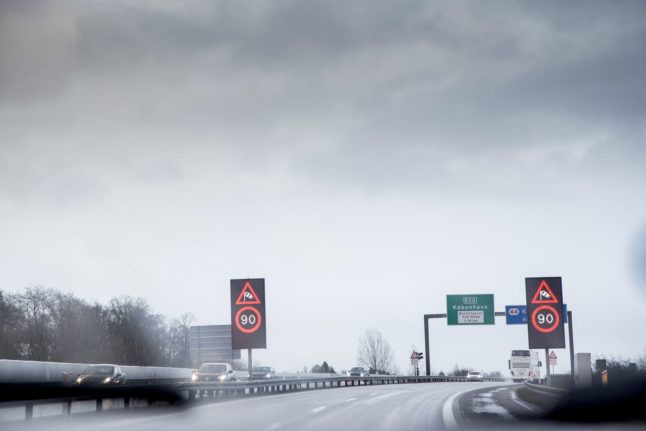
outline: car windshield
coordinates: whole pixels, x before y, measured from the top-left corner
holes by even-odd
[[[487,429],[505,428],[496,421],[519,421],[508,429],[541,430],[526,415],[545,413],[550,403],[573,392],[599,396],[586,412],[573,407],[572,416],[594,423],[604,410],[626,419],[631,406],[646,417],[646,317],[646,253],[646,0],[539,1],[523,0],[332,0],[0,0],[0,431],[29,418],[22,431],[42,425],[49,431],[84,431],[74,416],[93,417],[97,428],[140,431],[278,430],[465,429],[483,420]]]
[[[227,365],[221,364],[205,364],[200,367],[198,372],[203,373],[224,373],[227,371],[226,366]]]
[[[82,374],[87,375],[112,375],[114,371],[114,367],[113,366],[101,365],[94,365],[96,366],[91,366],[84,369],[82,373]]]

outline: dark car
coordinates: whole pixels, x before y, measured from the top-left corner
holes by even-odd
[[[110,364],[99,364],[89,366],[84,369],[73,382],[74,385],[92,386],[113,385],[126,384],[126,377],[119,366]]]
[[[261,366],[257,367],[253,367],[252,370],[252,380],[267,379],[271,379],[275,377],[275,371],[272,367],[264,366]]]
[[[347,374],[349,375],[347,376],[365,376],[368,374],[364,368],[362,367],[354,367],[352,368],[351,368]]]
[[[196,381],[201,382],[205,382],[210,381],[217,382],[236,381],[236,376],[230,364],[226,363],[203,363],[197,371]]]

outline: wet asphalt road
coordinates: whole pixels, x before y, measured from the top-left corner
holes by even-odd
[[[102,414],[67,418],[36,419],[30,422],[21,421],[1,424],[4,430],[117,430],[121,431],[210,430],[231,430],[260,431],[283,430],[332,430],[336,431],[353,430],[437,430],[450,429],[456,424],[453,414],[453,400],[458,399],[455,395],[472,389],[498,387],[500,383],[446,383],[370,386],[330,389],[248,398],[204,404],[179,410],[162,408],[120,412],[115,411]]]

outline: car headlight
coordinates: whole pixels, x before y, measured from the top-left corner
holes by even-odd
[[[226,379],[226,375],[222,375],[218,377],[218,380],[223,381]]]
[[[191,381],[196,381],[198,378],[197,374],[192,374],[191,379]]]
[[[267,375],[266,373],[266,378],[271,378],[271,374],[269,372]]]
[[[82,383],[83,379],[80,377],[76,379],[76,383],[80,383],[78,384]]]
[[[112,379],[112,377],[106,377],[103,381],[103,383],[110,383],[110,382]]]

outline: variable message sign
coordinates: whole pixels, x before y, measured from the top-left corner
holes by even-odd
[[[255,348],[266,348],[266,328],[265,305],[265,279],[239,279],[237,280],[231,280],[231,329],[232,349]]]
[[[447,295],[447,325],[491,325],[495,324],[494,299],[494,294],[477,294],[473,295]]]
[[[528,337],[530,349],[543,348],[564,348],[565,344],[562,287],[561,277],[539,277],[537,278],[526,278],[526,301],[528,321]]]

